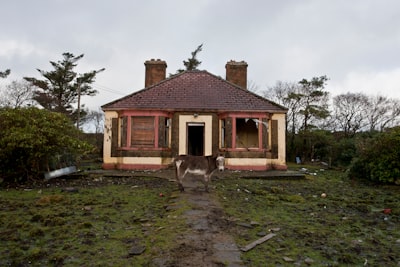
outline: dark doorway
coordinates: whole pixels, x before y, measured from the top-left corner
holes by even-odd
[[[202,156],[204,155],[204,123],[188,123],[187,128],[187,150],[189,155]]]

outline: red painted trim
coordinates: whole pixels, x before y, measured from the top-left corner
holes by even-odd
[[[261,117],[257,119],[259,120],[258,124],[258,139],[259,149],[262,149],[262,144],[263,138],[262,140],[263,132],[262,133],[263,129],[262,119]]]
[[[233,118],[232,121],[232,149],[236,149],[236,118]]]
[[[153,111],[147,110],[149,111],[143,110],[124,110],[119,112],[119,116],[158,116],[171,117],[171,115],[169,112],[161,111]]]
[[[154,148],[157,149],[158,149],[159,132],[159,117],[158,115],[154,117]]]
[[[102,168],[106,170],[111,170],[115,169],[120,170],[160,170],[165,169],[169,167],[169,165],[154,164],[111,164],[103,163]],[[274,164],[272,165],[250,165],[242,166],[230,165],[224,166],[227,168],[225,169],[234,170],[250,170],[257,171],[280,170],[287,170],[287,166],[285,165],[278,165]]]
[[[108,170],[114,170],[112,169],[121,170],[159,170],[168,168],[169,165],[153,164],[109,164],[103,163],[102,166],[103,169]]]
[[[156,147],[158,148],[152,147],[120,147],[116,149],[118,150],[125,151],[170,151],[171,149],[172,148],[168,148]]]
[[[127,116],[127,137],[126,135],[127,140],[126,145],[127,143],[127,147],[131,147],[131,116]],[[120,130],[121,129],[117,130],[120,131]]]
[[[270,119],[271,118],[271,114],[270,113],[260,112],[241,112],[243,113],[237,112],[227,112],[225,113],[220,113],[219,116],[220,119],[229,117],[236,118],[266,118]]]

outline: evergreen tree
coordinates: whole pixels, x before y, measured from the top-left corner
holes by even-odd
[[[48,110],[62,113],[66,115],[74,121],[86,114],[79,106],[76,111],[73,106],[74,103],[79,102],[80,97],[85,95],[89,96],[93,96],[97,94],[97,90],[93,89],[91,85],[95,80],[97,74],[105,70],[106,69],[95,70],[80,74],[74,71],[78,61],[83,58],[84,54],[75,57],[72,53],[63,53],[63,60],[56,62],[50,61],[50,63],[55,70],[47,71],[37,69],[39,72],[45,79],[40,80],[32,77],[25,77],[23,78],[38,88],[34,92],[33,98],[44,108]]]
[[[195,51],[191,52],[191,58],[188,58],[188,61],[184,60],[183,63],[185,67],[185,69],[179,69],[178,68],[177,73],[180,73],[186,70],[197,70],[199,65],[201,64],[201,60],[200,62],[197,58],[197,54],[202,51],[202,48],[203,44],[202,44],[198,46]]]
[[[6,78],[10,73],[10,69],[5,70],[4,72],[0,72],[0,78]]]

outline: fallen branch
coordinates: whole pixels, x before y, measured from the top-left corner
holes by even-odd
[[[277,234],[271,233],[267,235],[266,235],[263,237],[253,242],[242,248],[240,249],[244,252],[251,250],[251,249],[260,244],[270,239],[276,235]]]

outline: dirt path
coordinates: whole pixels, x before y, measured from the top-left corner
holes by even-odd
[[[204,267],[225,266],[244,266],[240,259],[240,252],[233,239],[227,232],[229,221],[226,217],[218,201],[211,188],[210,193],[205,192],[202,184],[198,182],[198,178],[187,176],[184,181],[185,192],[181,193],[175,201],[178,202],[184,200],[193,208],[187,211],[183,216],[189,227],[189,231],[181,234],[177,239],[177,249],[170,252],[169,266],[174,266],[178,267],[185,266],[200,266]],[[172,208],[175,204],[171,203]]]

